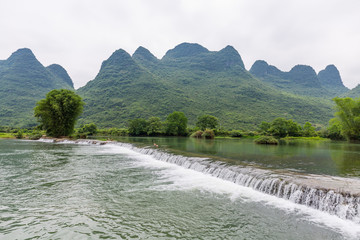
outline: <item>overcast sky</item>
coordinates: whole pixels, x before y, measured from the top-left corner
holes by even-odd
[[[114,51],[121,48],[132,54],[139,45],[149,49],[157,58],[162,58],[166,51],[183,42],[198,43],[212,51],[217,51],[228,45],[234,46],[241,55],[247,69],[258,59],[262,59],[284,71],[289,71],[295,64],[304,64],[312,66],[317,73],[329,64],[335,64],[339,70],[345,85],[351,89],[360,83],[360,0],[126,0],[0,0],[0,59],[6,59],[17,49],[25,47],[30,48],[42,64],[46,66],[56,62],[66,69],[73,80],[76,88],[81,87],[94,78],[99,71],[102,61],[106,60]]]

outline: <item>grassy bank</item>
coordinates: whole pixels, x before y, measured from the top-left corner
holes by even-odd
[[[331,141],[331,139],[327,138],[325,138],[317,136],[318,137],[289,137],[281,138],[281,140],[290,141],[299,141],[297,140],[302,141]]]
[[[10,133],[1,133],[0,131],[0,138],[14,138],[16,137],[12,134]]]

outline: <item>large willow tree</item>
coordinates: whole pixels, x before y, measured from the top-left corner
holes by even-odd
[[[48,136],[58,137],[63,136],[68,136],[73,133],[75,124],[77,119],[83,111],[83,106],[84,104],[80,96],[79,96],[72,91],[65,89],[58,90],[53,90],[49,92],[46,96],[46,98],[39,101],[34,109],[34,114],[35,116],[41,124],[41,126],[46,132]]]
[[[353,99],[348,97],[346,98],[334,98],[333,100],[336,104],[336,108],[337,112],[335,114],[337,121],[340,123],[341,127],[341,131],[342,133],[347,139],[352,140],[360,140],[360,99]]]

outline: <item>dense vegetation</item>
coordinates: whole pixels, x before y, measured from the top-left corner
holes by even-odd
[[[288,92],[281,91],[256,78],[244,69],[243,61],[237,51],[229,46],[217,52],[212,52],[197,44],[184,43],[167,52],[160,61],[146,49],[141,47],[131,56],[123,50],[116,50],[102,65],[97,77],[78,91],[86,103],[83,115],[79,122],[84,124],[93,122],[102,128],[117,127],[126,127],[128,120],[138,118],[147,119],[153,116],[159,117],[161,121],[165,121],[167,116],[174,111],[180,111],[186,113],[189,125],[195,125],[198,116],[209,114],[217,117],[223,128],[232,129],[256,129],[261,121],[270,121],[279,116],[293,119],[303,124],[308,121],[319,124],[326,125],[333,112],[333,104],[329,98],[298,96]]]
[[[336,104],[336,109],[338,111],[334,114],[336,118],[332,120],[332,127],[337,129],[335,130],[340,130],[341,134],[349,140],[354,141],[360,141],[360,99],[355,100],[351,98],[335,98],[333,99]]]
[[[297,138],[310,139],[316,139],[329,138],[335,140],[360,140],[360,99],[355,100],[350,98],[334,98],[337,111],[334,118],[330,120],[327,128],[321,128],[313,126],[310,122],[306,122],[303,126],[291,119],[287,119],[279,117],[270,122],[262,121],[257,130],[258,131],[224,130],[217,118],[211,115],[203,115],[199,116],[195,127],[187,127],[187,118],[183,112],[174,112],[168,115],[167,120],[162,122],[159,117],[151,117],[147,120],[142,118],[132,119],[128,121],[128,128],[114,128],[100,129],[93,123],[81,125],[71,137],[78,138],[86,138],[92,136],[112,137],[123,136],[188,136],[196,138],[203,138],[212,139],[216,136],[227,137],[256,137],[255,142],[261,144],[278,144],[278,139],[282,138],[289,139]],[[13,137],[22,138],[26,136],[31,139],[38,139],[43,134],[37,129],[32,130],[22,129],[15,129],[8,127],[0,127],[0,137]],[[51,92],[57,92],[56,89]]]
[[[73,89],[73,84],[70,78],[64,69],[58,65],[52,65],[46,68],[37,60],[31,50],[27,49],[20,49],[15,52],[6,60],[0,61],[0,125],[4,125],[16,127],[30,127],[36,125],[36,120],[33,116],[33,109],[37,101],[44,97],[49,90],[60,88]]]
[[[299,95],[317,97],[322,97],[325,99],[330,99],[335,96],[339,96],[350,90],[343,85],[338,69],[333,65],[328,66],[317,74],[311,66],[301,65],[294,66],[289,72],[284,72],[262,60],[257,60],[250,69],[250,73],[271,86],[279,90]]]
[[[258,130],[262,121],[269,122],[278,117],[291,119],[303,125],[307,122],[313,123],[317,129],[326,126],[334,111],[331,98],[347,91],[335,66],[330,65],[318,74],[309,66],[297,65],[289,72],[283,72],[263,61],[257,61],[248,73],[240,56],[233,47],[228,46],[219,51],[210,51],[197,44],[183,43],[168,51],[164,57],[159,60],[145,48],[139,47],[132,56],[123,50],[117,50],[103,63],[96,78],[77,91],[87,104],[78,125],[94,123],[101,129],[126,129],[132,136],[134,134],[129,126],[131,119],[136,119],[133,124],[143,124],[147,118],[146,131],[142,130],[141,134],[149,135],[170,134],[171,129],[166,129],[169,125],[164,124],[168,116],[175,111],[185,113],[189,126],[198,126],[198,130],[215,129],[229,129]],[[74,89],[72,81],[62,66],[54,64],[46,68],[41,65],[29,49],[20,49],[8,59],[0,62],[0,98],[0,125],[19,127],[31,127],[36,125],[35,119],[31,114],[36,102],[45,96],[48,91],[58,88]],[[213,120],[204,118],[205,122],[197,124],[199,118],[208,115],[214,116]],[[231,136],[242,136],[243,131],[233,130]],[[358,94],[353,89],[352,94]],[[334,130],[338,125],[332,125]]]
[[[34,115],[40,123],[40,128],[45,130],[48,136],[58,137],[63,136],[68,136],[73,133],[75,124],[77,119],[83,111],[83,103],[81,97],[74,93],[73,91],[65,89],[59,90],[53,90],[49,92],[46,96],[46,98],[39,101],[34,109]]]

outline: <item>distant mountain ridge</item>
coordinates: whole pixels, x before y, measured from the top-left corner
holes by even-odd
[[[183,43],[167,51],[163,58],[158,59],[147,49],[141,46],[131,55],[122,49],[116,50],[108,59],[104,60],[96,77],[76,92],[83,97],[86,104],[80,123],[94,122],[100,127],[124,127],[129,119],[157,116],[164,120],[168,114],[174,111],[183,111],[189,119],[189,124],[194,124],[197,117],[203,114],[210,114],[219,118],[223,127],[231,129],[253,129],[262,121],[270,121],[277,117],[291,118],[301,123],[308,121],[313,123],[326,125],[328,121],[333,115],[333,104],[330,99],[335,96],[350,94],[360,94],[360,90],[354,89],[350,91],[343,85],[339,72],[334,65],[330,65],[317,74],[311,66],[301,65],[294,66],[289,72],[284,72],[262,60],[256,61],[249,71],[246,70],[242,58],[235,48],[227,46],[218,51],[210,51],[197,43]],[[18,49],[7,60],[0,60],[0,97],[4,100],[0,102],[0,125],[20,126],[34,126],[33,109],[37,101],[45,97],[48,91],[59,88],[73,89],[73,82],[64,68],[57,64],[44,67],[36,58],[30,49]]]
[[[0,61],[0,100],[0,125],[23,126],[28,126],[36,124],[35,118],[33,116],[33,109],[35,106],[37,101],[45,97],[46,93],[51,90],[60,88],[73,89],[73,83],[66,70],[59,65],[51,65],[46,68],[38,61],[32,51],[26,48],[22,48],[13,53],[7,60]]]
[[[332,97],[339,96],[350,90],[343,85],[338,69],[333,65],[329,65],[317,75],[315,71],[312,67],[304,65],[296,65],[288,72],[284,72],[262,60],[257,60],[251,67],[250,71],[254,76],[276,88],[280,90],[286,91],[294,94],[308,96],[315,96]]]
[[[210,51],[198,44],[192,43],[183,43],[167,51],[163,59],[157,59],[150,51],[143,47],[139,47],[132,56],[121,49],[114,52],[108,59],[103,62],[101,69],[96,77],[83,87],[78,90],[79,94],[84,97],[86,108],[80,123],[94,122],[102,127],[121,126],[126,126],[127,120],[140,117],[145,118],[152,116],[157,116],[163,119],[170,113],[174,111],[183,111],[189,119],[189,124],[194,124],[198,116],[205,113],[213,115],[220,119],[224,127],[231,128],[253,128],[262,121],[268,121],[281,116],[294,119],[302,123],[308,121],[325,124],[331,116],[332,104],[329,99],[312,98],[297,96],[288,92],[281,91],[259,80],[246,70],[240,54],[232,47],[228,46],[219,51]],[[304,76],[317,77],[310,67],[306,67]],[[301,72],[303,67],[299,66],[294,69],[292,73]],[[302,81],[293,74],[294,81]]]

